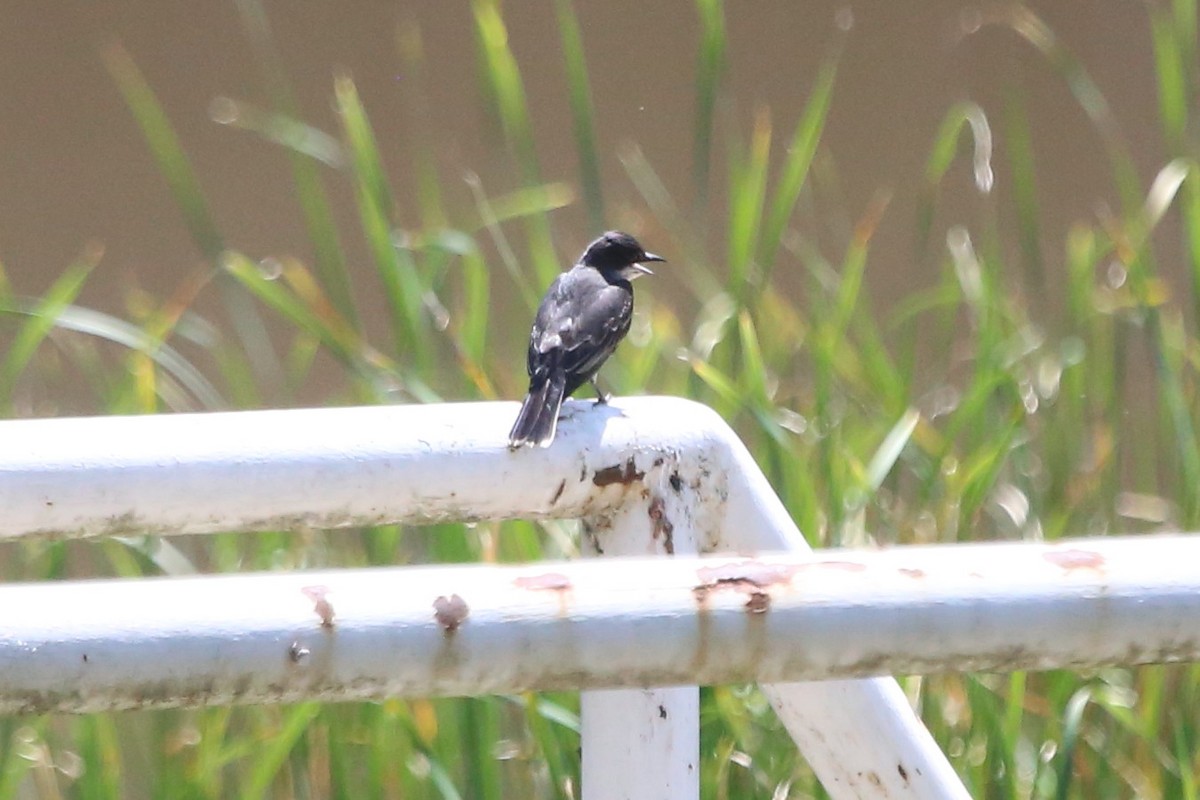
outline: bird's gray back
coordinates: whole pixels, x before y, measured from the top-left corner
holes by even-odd
[[[583,374],[594,373],[628,331],[632,315],[633,303],[632,287],[628,281],[608,276],[593,268],[577,265],[555,279],[542,302],[536,316],[530,341],[528,367],[532,375],[537,354],[555,353],[562,368]]]

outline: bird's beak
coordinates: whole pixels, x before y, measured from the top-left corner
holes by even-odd
[[[666,259],[653,253],[646,252],[639,261],[660,262],[666,262]],[[638,271],[647,275],[652,275],[654,272],[647,267],[640,263],[636,263],[632,266]]]

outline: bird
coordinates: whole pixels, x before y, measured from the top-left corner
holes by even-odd
[[[632,235],[618,231],[608,231],[590,243],[573,266],[554,280],[540,303],[531,331],[527,357],[529,389],[509,436],[509,447],[514,450],[524,446],[548,447],[555,438],[558,416],[562,402],[584,383],[591,383],[597,394],[597,403],[605,403],[609,399],[594,380],[598,371],[630,329],[633,307],[632,279],[652,273],[642,262],[665,262],[665,258],[646,251]]]

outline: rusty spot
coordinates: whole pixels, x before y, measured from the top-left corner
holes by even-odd
[[[653,524],[652,535],[655,540],[662,538],[665,552],[670,555],[674,555],[673,532],[673,523],[666,517],[665,504],[660,497],[655,497],[649,505],[648,514]]]
[[[678,472],[673,472],[669,478],[669,483],[673,491],[680,493],[683,487],[683,482]]]
[[[906,785],[909,780],[907,771],[903,765],[904,764],[897,764],[898,773]]]
[[[630,458],[623,464],[614,465],[597,470],[594,474],[592,480],[597,487],[604,487],[614,484],[623,484],[628,485],[641,480],[644,476],[644,472],[637,470],[634,458]]]
[[[560,591],[571,590],[570,578],[560,573],[545,573],[531,576],[520,576],[514,579],[514,585],[519,588],[537,591],[542,590]]]
[[[745,610],[753,614],[762,614],[770,609],[770,597],[766,589],[773,585],[788,584],[795,573],[801,569],[802,565],[767,564],[755,561],[747,561],[697,569],[697,574],[701,582],[692,589],[698,603],[705,603],[710,592],[722,589],[730,589],[748,594]]]
[[[759,590],[757,591],[751,591],[750,595],[745,605],[746,610],[752,614],[762,614],[768,612],[770,605],[770,594]]]
[[[550,502],[551,506],[555,505],[561,497],[565,489],[566,484],[566,480],[562,479],[558,485],[556,490]]]
[[[452,594],[450,598],[439,596],[433,603],[435,619],[447,635],[452,634],[459,628],[469,615],[469,608],[466,602],[457,594]]]
[[[898,571],[903,575],[915,579],[919,579],[925,577],[925,573],[922,569],[908,568],[900,568]]]
[[[334,609],[327,597],[331,590],[326,586],[320,585],[302,587],[301,592],[314,603],[314,611],[321,620],[322,628],[332,628],[334,624]]]
[[[1081,568],[1097,570],[1104,566],[1105,560],[1103,556],[1096,552],[1077,549],[1068,549],[1047,552],[1042,555],[1044,559],[1068,571]]]
[[[551,572],[527,576],[520,576],[514,579],[513,583],[518,588],[534,591],[550,591],[555,592],[558,599],[559,611],[560,616],[568,616],[570,609],[570,605],[572,585],[569,577],[561,573]]]
[[[776,584],[788,583],[797,571],[801,569],[801,565],[771,564],[755,561],[744,561],[724,564],[718,566],[698,568],[697,575],[704,586],[713,587],[722,584],[734,584],[743,583],[761,588]]]

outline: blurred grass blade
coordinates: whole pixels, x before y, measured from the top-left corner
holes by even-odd
[[[823,62],[815,84],[794,131],[780,174],[778,185],[767,212],[766,221],[758,251],[758,259],[764,270],[769,272],[773,266],[788,222],[792,215],[803,188],[828,116],[844,35],[839,35],[832,52]]]
[[[966,128],[972,131],[974,150],[973,161],[976,185],[981,192],[989,192],[992,186],[991,147],[991,131],[985,112],[975,103],[965,102],[954,105],[943,119],[926,164],[923,184],[918,202],[917,241],[920,252],[925,253],[928,245],[937,197],[942,180],[957,156],[961,132]]]
[[[1190,165],[1190,179],[1184,183],[1181,204],[1181,215],[1185,232],[1186,253],[1185,259],[1192,278],[1193,310],[1200,315],[1200,171],[1195,160]]]
[[[691,360],[691,366],[696,375],[718,395],[721,401],[725,403],[728,411],[732,412],[741,408],[743,404],[743,394],[741,389],[733,379],[708,362],[693,356]]]
[[[920,419],[920,413],[915,409],[909,408],[901,417],[888,433],[873,455],[866,469],[867,485],[872,492],[878,490],[894,466],[910,439]]]
[[[727,261],[730,288],[734,297],[743,305],[749,300],[753,284],[757,284],[759,277],[755,257],[765,198],[772,130],[769,114],[766,108],[760,108],[755,118],[751,142],[747,152],[743,156],[740,148],[735,144],[730,155],[729,205],[727,235],[729,243]]]
[[[319,340],[344,362],[353,363],[361,341],[351,327],[328,305],[303,268],[293,261],[279,264],[279,275],[285,277],[286,283],[264,274],[260,267],[239,254],[230,253],[227,257],[226,267],[248,290],[298,328]]]
[[[1186,147],[1186,131],[1189,113],[1190,97],[1189,77],[1185,53],[1186,35],[1182,26],[1177,26],[1179,8],[1189,5],[1194,9],[1194,3],[1177,3],[1172,7],[1165,3],[1160,5],[1150,5],[1147,9],[1151,25],[1151,41],[1153,45],[1160,123],[1169,151],[1173,154],[1182,154]],[[1190,21],[1194,26],[1196,22],[1194,17]]]
[[[92,247],[66,270],[28,312],[29,318],[20,328],[8,349],[0,368],[0,399],[6,415],[11,415],[15,385],[26,368],[40,344],[57,324],[62,313],[80,293],[87,278],[98,262],[102,252],[99,247]],[[2,309],[8,311],[17,309]]]
[[[1196,749],[1188,743],[1189,734],[1184,719],[1186,712],[1170,714],[1173,719],[1173,728],[1172,732],[1175,757],[1178,764],[1179,777],[1182,793],[1181,800],[1197,800],[1200,796],[1200,779],[1197,775]],[[1191,735],[1195,736],[1195,728],[1191,727]]]
[[[427,230],[440,230],[449,226],[442,196],[442,182],[439,172],[433,142],[440,138],[440,132],[434,130],[434,123],[425,89],[425,62],[420,26],[414,21],[402,24],[396,37],[406,79],[408,114],[412,131],[411,139],[412,161],[416,178],[416,194],[423,227]]]
[[[201,345],[211,347],[221,338],[204,323],[197,323],[195,315],[190,315],[189,310],[210,280],[207,270],[195,270],[181,281],[171,294],[143,317],[140,326],[149,342],[164,343],[183,324],[186,338],[198,335],[205,340]],[[146,412],[157,411],[159,398],[171,409],[187,409],[190,404],[169,376],[154,369],[153,347],[133,349],[128,355],[126,371],[130,379],[124,388],[126,393],[137,397],[136,409]]]
[[[1114,179],[1125,210],[1130,211],[1140,203],[1141,190],[1136,167],[1108,101],[1077,57],[1066,48],[1043,19],[1025,5],[1014,4],[997,7],[993,13],[997,16],[992,20],[1010,28],[1043,55],[1051,67],[1060,75],[1104,142]]]
[[[30,771],[37,766],[33,757],[36,748],[40,747],[40,737],[36,729],[23,725],[19,727],[0,724],[0,800],[22,800],[27,796],[23,788]]]
[[[963,301],[981,318],[985,316],[988,310],[985,287],[984,270],[971,240],[969,231],[964,226],[955,226],[946,232],[947,249],[951,254],[955,277],[958,283]]]
[[[397,356],[415,360],[423,372],[432,365],[433,352],[423,299],[425,288],[407,246],[394,240],[395,203],[386,176],[373,132],[352,79],[344,74],[335,78],[335,97],[353,167],[360,218],[377,269],[383,282],[391,318],[394,350]]]
[[[573,796],[566,788],[570,784],[578,785],[578,771],[577,760],[574,755],[579,744],[573,744],[574,737],[562,737],[542,711],[543,706],[535,693],[530,693],[526,695],[525,717],[533,739],[537,745],[549,775],[551,786],[551,796],[568,800],[572,800]]]
[[[1192,524],[1200,519],[1200,446],[1192,413],[1192,403],[1186,393],[1181,375],[1183,368],[1180,355],[1186,347],[1186,337],[1180,325],[1168,326],[1162,311],[1152,297],[1153,282],[1149,281],[1144,271],[1130,267],[1129,274],[1136,301],[1144,307],[1161,389],[1161,396],[1174,429],[1173,440],[1181,460],[1184,524]],[[1194,162],[1176,158],[1159,171],[1148,193],[1129,241],[1124,244],[1134,251],[1127,256],[1135,263],[1150,259],[1148,250],[1152,233],[1174,201],[1180,187],[1189,176],[1195,181]]]
[[[271,387],[282,387],[283,371],[258,311],[248,297],[221,272],[220,265],[224,244],[202,194],[198,181],[171,125],[148,83],[125,49],[115,43],[102,52],[105,64],[139,125],[178,206],[193,240],[215,273],[227,314],[242,345],[246,356],[254,366],[257,377]]]
[[[1005,715],[1002,724],[1002,736],[1007,745],[1009,752],[1017,752],[1022,735],[1021,728],[1025,714],[1024,702],[1026,697],[1026,687],[1029,675],[1026,671],[1016,671],[1009,674],[1007,687]]]
[[[320,713],[323,705],[316,702],[308,702],[282,710],[284,718],[281,725],[266,738],[255,758],[250,776],[242,788],[242,798],[260,798],[268,796],[271,785],[286,762],[294,747]]]
[[[402,374],[398,364],[371,346],[352,326],[339,316],[306,269],[294,260],[286,260],[280,264],[280,273],[286,285],[267,275],[255,264],[239,254],[227,253],[226,269],[254,295],[306,334],[315,338],[336,358],[370,386],[376,401],[391,397],[393,388],[399,388],[412,398],[422,402],[438,402],[441,398],[411,371]]]
[[[333,136],[296,118],[278,112],[264,110],[250,103],[228,97],[218,97],[209,105],[209,116],[218,124],[253,133],[267,141],[333,169],[345,168],[347,159],[341,143]]]
[[[1160,222],[1168,209],[1172,205],[1181,186],[1190,173],[1195,171],[1194,163],[1183,159],[1175,159],[1163,167],[1156,176],[1148,193],[1142,209],[1142,236],[1147,237]]]
[[[485,259],[476,248],[462,255],[463,295],[463,305],[456,317],[458,321],[458,337],[465,361],[464,370],[468,378],[482,396],[487,399],[496,398],[496,390],[487,374],[487,349],[488,333],[491,316],[491,282]]]
[[[580,25],[574,9],[574,0],[554,0],[564,58],[571,111],[580,166],[583,195],[592,229],[597,232],[606,229],[600,170],[600,162],[593,119],[594,115]]]
[[[439,759],[429,758],[430,778],[440,797],[444,800],[464,800],[455,786],[453,780],[446,766]]]
[[[1200,521],[1200,444],[1193,416],[1194,403],[1186,393],[1181,376],[1183,369],[1182,359],[1185,339],[1182,322],[1177,315],[1172,315],[1171,325],[1164,321],[1162,312],[1157,308],[1147,308],[1146,315],[1151,333],[1161,395],[1174,430],[1172,438],[1180,459],[1183,524],[1193,525]]]
[[[860,301],[871,240],[890,202],[890,194],[878,191],[856,225],[841,268],[838,286],[829,322],[834,328],[836,338],[840,341],[854,316]]]
[[[983,109],[975,103],[966,102],[954,106],[944,119],[926,167],[925,179],[928,184],[938,184],[957,154],[959,136],[962,130],[968,129],[972,132],[973,150],[972,164],[976,188],[982,193],[990,192],[994,179],[992,164],[992,138],[990,125]]]
[[[112,342],[146,355],[187,389],[204,409],[212,411],[229,409],[229,404],[204,374],[177,350],[159,339],[150,335],[138,326],[103,312],[76,306],[67,306],[58,316],[57,325],[65,329],[82,333]],[[29,312],[18,307],[23,314]]]
[[[716,277],[709,268],[711,258],[707,243],[691,233],[691,228],[662,180],[636,143],[628,142],[620,148],[619,157],[626,173],[642,198],[648,204],[655,219],[675,236],[677,246],[683,251],[689,262],[689,280],[683,284],[694,296],[703,300],[718,292],[725,291],[727,282]]]
[[[570,205],[576,197],[568,183],[556,182],[525,187],[490,199],[491,221],[495,223],[541,214]]]
[[[123,795],[122,788],[125,778],[121,755],[121,735],[113,715],[96,714],[74,718],[75,737],[79,743],[79,753],[85,764],[92,765],[90,779],[77,784],[80,800],[119,800]]]
[[[1062,728],[1062,741],[1059,751],[1057,778],[1055,789],[1055,800],[1067,800],[1070,796],[1070,785],[1075,771],[1074,764],[1076,748],[1082,734],[1083,716],[1092,694],[1091,687],[1085,686],[1074,693],[1066,706],[1063,717]]]
[[[1002,419],[990,424],[985,434],[986,438],[973,449],[970,456],[964,460],[958,485],[961,502],[960,513],[963,519],[971,519],[980,511],[995,487],[1014,447],[1014,441],[1020,433],[1022,414],[1018,405],[1009,413],[1007,423]]]
[[[536,284],[524,271],[500,223],[501,218],[484,190],[479,175],[469,172],[465,177],[465,181],[472,192],[482,225],[491,237],[502,264],[509,275],[513,285],[520,293],[525,306],[531,312],[536,309],[543,290],[541,284]]]
[[[181,576],[194,575],[199,572],[192,560],[168,539],[161,536],[142,535],[144,536],[113,536],[113,540],[142,557],[145,561],[154,566],[165,576]]]
[[[133,113],[170,188],[171,193],[180,207],[193,239],[207,260],[213,264],[217,263],[224,246],[192,168],[170,123],[148,84],[126,50],[117,44],[103,50],[105,64]]]
[[[310,151],[318,144],[324,152],[341,155],[331,148],[331,137],[298,122],[300,110],[292,92],[283,62],[275,46],[266,11],[261,0],[236,0],[243,27],[254,51],[272,105],[277,113],[270,118],[276,124],[269,129],[288,136],[282,141],[288,148],[296,191],[314,253],[315,267],[325,289],[343,317],[358,329],[360,324],[333,213],[315,164],[306,155],[305,149],[292,144],[308,145]]]
[[[513,153],[523,182],[527,187],[542,184],[524,89],[518,66],[509,48],[507,31],[497,0],[473,0],[472,5],[488,97],[493,97],[507,144]],[[525,219],[529,249],[539,284],[547,285],[560,270],[546,217],[539,214]]]
[[[722,0],[696,0],[695,4],[701,25],[701,34],[695,75],[696,95],[696,108],[693,133],[692,176],[692,222],[697,230],[704,230],[704,216],[707,210],[712,143],[717,96],[726,65],[726,35]]]
[[[768,389],[768,375],[759,340],[752,317],[748,311],[743,310],[738,314],[739,343],[741,375],[740,385],[743,391],[743,396],[751,400],[755,406],[766,407],[772,403]]]
[[[581,723],[580,716],[577,710],[572,710],[553,700],[542,696],[535,696],[535,710],[540,716],[574,734],[579,735],[581,731]]]

